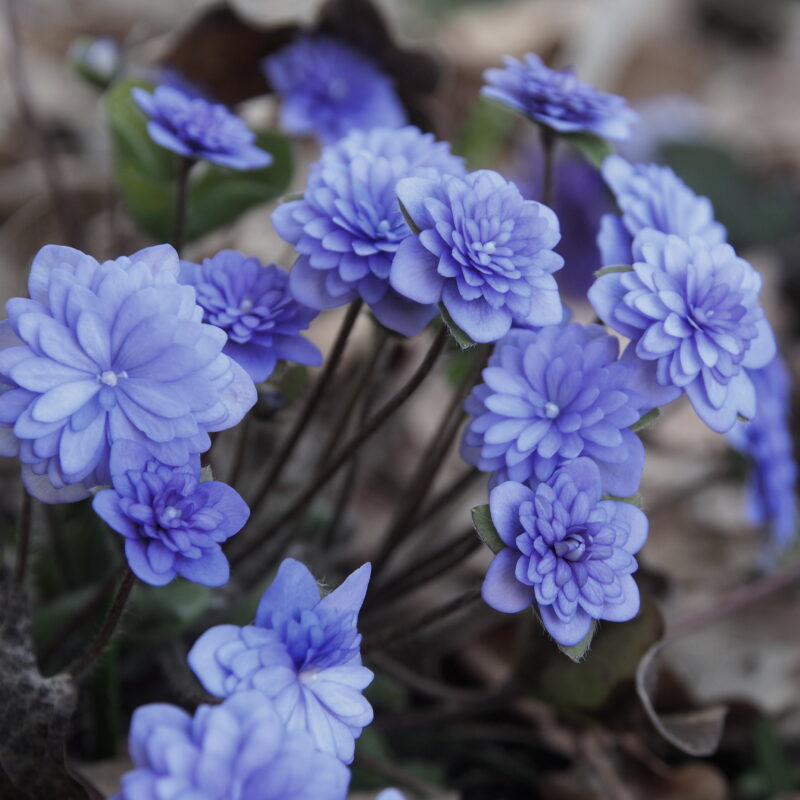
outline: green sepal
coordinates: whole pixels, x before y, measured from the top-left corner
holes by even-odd
[[[561,134],[561,138],[576,148],[590,163],[599,168],[602,164],[606,157],[614,153],[614,149],[607,140],[594,134],[582,132],[581,133]]]
[[[630,426],[630,430],[636,432],[648,427],[660,416],[661,412],[660,408],[655,408],[645,414],[636,422]]]
[[[455,322],[450,315],[443,303],[439,303],[439,307],[442,318],[446,325],[451,336],[461,349],[464,350],[474,347],[477,343],[472,340]]]
[[[608,266],[596,271],[594,274],[594,278],[599,278],[609,274],[633,272],[633,267],[629,265],[616,265],[614,266]]]
[[[483,543],[492,550],[495,554],[507,547],[500,537],[491,518],[489,504],[473,507],[471,513],[473,525]]]

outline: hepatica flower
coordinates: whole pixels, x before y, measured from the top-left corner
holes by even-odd
[[[291,558],[281,564],[276,579],[261,599],[253,626],[222,625],[210,629],[197,640],[188,657],[189,664],[205,688],[215,696],[226,697],[253,687],[270,697],[289,730],[308,730],[320,749],[350,764],[353,758],[355,740],[373,717],[372,707],[360,693],[373,679],[373,673],[361,665],[360,650],[361,637],[357,630],[357,616],[365,595],[371,567],[366,564],[353,573],[335,590],[320,599],[320,588],[307,568]]]
[[[602,499],[601,477],[597,467],[590,459],[578,458],[555,472],[550,479],[533,488],[511,481],[500,484],[490,492],[489,503],[492,520],[506,548],[497,553],[486,574],[482,591],[485,602],[501,612],[514,613],[536,604],[546,629],[561,646],[577,645],[589,632],[593,620],[628,621],[637,615],[640,602],[639,590],[631,574],[639,567],[634,556],[644,544],[648,531],[648,520],[640,509],[629,503]]]
[[[753,524],[765,526],[771,536],[765,562],[769,563],[775,555],[791,544],[797,533],[797,511],[796,488],[798,469],[793,453],[793,441],[789,422],[791,398],[791,380],[782,358],[778,354],[767,366],[748,372],[756,391],[758,408],[754,419],[748,423],[737,422],[728,434],[730,444],[750,458],[751,470],[748,481],[748,513]]]
[[[480,170],[464,176],[445,175],[437,179],[418,177],[404,179],[397,184],[397,196],[420,234],[403,240],[392,263],[390,281],[394,289],[411,300],[427,304],[442,303],[455,323],[476,342],[496,341],[508,332],[512,324],[538,326],[556,323],[562,318],[562,307],[553,273],[563,265],[563,258],[552,251],[560,237],[558,221],[552,210],[537,202],[524,200],[517,187],[492,170]]]
[[[613,193],[622,214],[618,216],[609,214],[603,216],[598,237],[598,243],[604,265],[626,265],[631,263],[633,238],[642,230],[651,229],[666,234],[673,234],[687,240],[697,236],[711,246],[726,242],[726,229],[715,220],[712,205],[708,198],[697,196],[670,168],[651,164],[630,164],[614,154],[605,159],[602,169],[603,177]]]
[[[273,156],[255,145],[255,135],[240,118],[233,114],[224,105],[212,103],[201,97],[188,95],[175,87],[161,85],[151,93],[140,87],[133,87],[132,94],[135,102],[149,119],[147,129],[150,136],[158,145],[187,158],[209,161],[218,165],[238,170],[247,170],[266,167],[273,162]]]
[[[618,362],[618,342],[599,326],[573,323],[565,326],[549,326],[538,331],[514,330],[498,344],[482,374],[484,382],[475,388],[464,406],[473,419],[467,424],[462,444],[462,457],[485,472],[497,472],[495,481],[511,480],[520,482],[548,480],[558,467],[582,455],[590,458],[600,466],[604,492],[618,496],[630,496],[637,491],[644,464],[644,449],[638,437],[628,428],[640,418],[641,398],[629,388],[635,367]]]
[[[184,798],[194,800],[345,800],[350,777],[347,768],[331,755],[318,751],[307,732],[288,730],[271,703],[261,692],[249,691],[235,695],[219,705],[200,705],[192,716],[178,707],[167,704],[152,704],[139,707],[133,714],[129,736],[129,752],[135,768],[123,776],[121,790],[114,800],[160,800]]]
[[[166,244],[103,263],[72,248],[51,245],[42,249],[34,259],[29,280],[30,299],[13,298],[6,305],[8,319],[0,329],[0,454],[19,455],[28,492],[46,502],[68,502],[86,497],[90,487],[111,482],[108,466],[110,445],[121,438],[138,442],[155,458],[169,466],[180,466],[210,447],[209,433],[234,426],[256,401],[255,386],[245,371],[221,351],[227,341],[223,330],[202,322],[202,309],[196,305],[194,289],[178,284],[179,261],[175,250]]]
[[[638,235],[633,244],[634,265],[630,271],[603,274],[589,290],[589,299],[601,320],[631,340],[622,360],[639,361],[644,366],[637,374],[643,379],[636,387],[643,393],[648,409],[665,404],[685,392],[701,419],[713,430],[723,433],[732,428],[739,414],[749,420],[756,412],[756,394],[747,370],[765,366],[775,355],[775,339],[757,299],[762,282],[758,273],[726,244],[711,245],[698,236],[685,240],[646,229]]]
[[[281,125],[287,132],[300,135],[313,134],[326,143],[334,142],[353,130],[380,127],[398,128],[406,124],[406,113],[395,92],[392,80],[364,55],[335,39],[323,36],[300,36],[292,43],[264,60],[262,67],[273,89],[281,98]]]
[[[207,586],[221,586],[229,580],[229,565],[220,545],[243,527],[249,516],[249,507],[234,489],[218,481],[200,482],[199,458],[181,467],[168,467],[154,459],[144,447],[134,442],[122,440],[113,444],[110,457],[110,470],[113,489],[98,491],[93,500],[93,509],[113,529],[125,537],[125,552],[131,569],[142,581],[157,586],[168,584],[176,575]]]
[[[488,69],[483,73],[487,84],[482,90],[483,96],[499,101],[524,115],[561,133],[589,132],[604,137],[621,140],[629,137],[631,124],[637,120],[637,114],[628,107],[625,99],[616,95],[604,93],[578,80],[570,69],[553,70],[545,66],[537,55],[528,52],[521,60],[508,56],[504,57],[505,69]]]
[[[232,250],[223,250],[199,265],[181,261],[180,282],[195,287],[198,305],[203,308],[205,321],[224,330],[229,337],[223,351],[244,368],[255,382],[262,382],[271,374],[279,358],[316,367],[323,359],[317,347],[299,335],[299,331],[307,328],[317,312],[298,303],[290,293],[288,274],[275,264],[263,266],[258,259]]]
[[[355,131],[336,144],[324,149],[320,160],[312,168],[303,199],[282,204],[273,212],[272,221],[279,234],[296,247],[299,256],[290,273],[290,283],[293,294],[303,304],[318,309],[335,307],[360,297],[367,303],[381,324],[404,335],[415,335],[436,315],[436,308],[427,301],[424,305],[408,299],[390,287],[389,278],[392,260],[402,242],[411,235],[397,202],[395,191],[398,180],[412,176],[432,178],[441,172],[463,174],[463,161],[451,154],[448,145],[413,127],[397,130],[382,128],[367,132]]]

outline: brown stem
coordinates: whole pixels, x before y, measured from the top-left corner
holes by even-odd
[[[543,157],[542,189],[540,203],[551,207],[554,189],[554,170],[556,139],[556,134],[554,130],[544,124],[540,126]]]
[[[322,488],[397,411],[413,394],[431,371],[446,343],[448,334],[445,326],[442,325],[423,360],[407,383],[374,414],[367,421],[353,437],[343,445],[338,455],[333,458],[299,495],[270,526],[274,536],[269,541],[270,552],[279,552],[286,544],[286,524],[302,511]],[[233,563],[237,564],[260,549],[263,543],[253,538],[233,559]]]
[[[185,240],[188,211],[188,196],[189,174],[195,162],[193,158],[181,157],[179,161],[176,183],[175,205],[173,212],[173,221],[172,244],[180,256]]]
[[[363,652],[388,648],[418,633],[423,629],[469,606],[481,598],[481,587],[475,587],[443,604],[409,620],[405,620],[399,624],[386,630],[380,634],[374,634],[365,639],[365,643],[362,648]]]
[[[329,383],[340,361],[350,334],[363,304],[360,298],[351,303],[339,329],[336,339],[323,369],[297,417],[286,439],[273,460],[271,467],[257,491],[251,504],[251,516],[254,517],[280,476],[282,470],[295,448],[319,404]]]
[[[83,655],[77,659],[67,671],[73,678],[77,679],[89,669],[104,652],[112,637],[120,621],[123,614],[135,582],[135,576],[129,568],[125,568],[124,575],[100,632]]]
[[[424,501],[460,427],[464,414],[463,407],[464,401],[478,379],[489,355],[490,350],[488,346],[476,348],[470,368],[461,381],[438,425],[434,436],[417,464],[411,481],[406,489],[387,530],[383,536],[380,549],[373,560],[373,575],[379,574],[399,541],[409,534],[413,528],[409,525],[415,511]]]
[[[29,556],[31,532],[31,521],[32,499],[23,486],[20,504],[18,527],[18,538],[16,560],[14,576],[14,584],[19,587],[24,583]]]

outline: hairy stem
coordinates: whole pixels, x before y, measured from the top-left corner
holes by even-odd
[[[540,125],[543,160],[542,173],[542,189],[540,201],[543,205],[551,206],[554,192],[554,176],[555,150],[557,139],[555,131],[546,125]]]
[[[196,160],[182,156],[179,161],[176,182],[175,204],[173,214],[172,245],[180,256],[185,241],[188,211],[188,197],[189,173]]]
[[[251,507],[251,516],[254,517],[280,476],[283,469],[319,405],[340,361],[349,337],[363,304],[360,298],[351,303],[339,329],[336,339],[323,369],[305,402],[286,438],[272,462],[270,469],[256,492]]]
[[[19,587],[24,583],[29,558],[31,530],[32,499],[23,486],[21,496],[18,523],[18,538],[14,578],[14,584]]]
[[[104,652],[112,637],[122,617],[135,582],[135,576],[129,568],[125,568],[124,574],[106,618],[100,631],[85,653],[75,661],[67,671],[72,677],[76,679],[83,675],[97,660]]]
[[[481,587],[475,587],[441,605],[410,619],[406,619],[400,623],[379,634],[374,634],[365,638],[365,643],[361,651],[366,652],[388,648],[418,633],[425,628],[438,622],[456,613],[478,601],[481,597]]]
[[[285,546],[287,535],[285,526],[299,513],[301,513],[315,496],[359,450],[397,411],[413,394],[431,371],[446,342],[448,336],[446,327],[442,325],[422,362],[407,383],[374,414],[369,418],[355,435],[343,445],[338,454],[318,473],[301,493],[270,526],[273,536],[268,542],[270,553],[281,552]],[[252,555],[261,548],[263,542],[255,539],[232,558],[233,563],[237,564]],[[259,568],[259,575],[264,572]]]
[[[420,507],[426,498],[433,484],[436,475],[444,460],[461,425],[464,415],[463,407],[464,401],[478,379],[489,355],[490,350],[488,346],[476,348],[470,368],[464,376],[439,422],[436,432],[416,466],[413,476],[398,506],[387,530],[383,535],[381,548],[373,560],[374,575],[380,573],[395,547],[412,529],[410,523],[416,509]]]

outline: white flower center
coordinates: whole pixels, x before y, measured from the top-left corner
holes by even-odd
[[[107,370],[102,373],[98,376],[98,380],[103,384],[110,387],[114,387],[117,385],[119,376],[115,372],[111,370]]]
[[[554,419],[559,415],[560,411],[560,407],[555,403],[551,402],[547,402],[544,407],[544,411],[545,415],[548,419]]]
[[[244,298],[240,304],[240,312],[247,313],[251,311],[254,305],[253,301],[248,298]]]
[[[180,510],[173,506],[168,506],[164,509],[162,517],[167,521],[170,521],[180,516]]]

